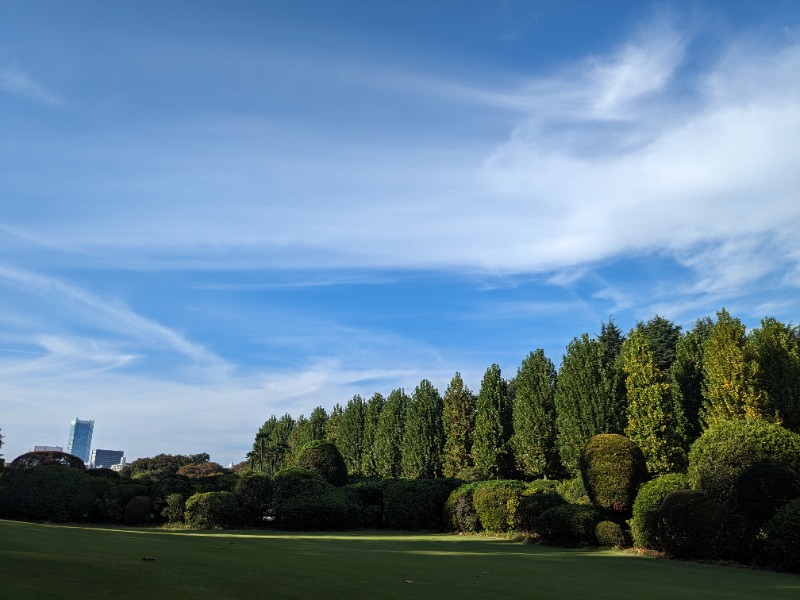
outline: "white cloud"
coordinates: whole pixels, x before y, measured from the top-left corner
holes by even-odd
[[[27,74],[14,68],[6,67],[0,69],[0,90],[19,96],[37,103],[52,106],[63,106],[62,100],[31,79]]]

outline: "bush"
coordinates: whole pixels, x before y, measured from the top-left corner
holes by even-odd
[[[189,478],[171,473],[167,473],[155,480],[150,488],[150,495],[153,500],[153,512],[157,515],[164,516],[164,511],[167,507],[167,499],[174,494],[179,494],[184,501],[193,494],[203,491],[220,491],[218,490],[200,490],[195,488],[192,482]],[[183,521],[183,508],[179,517],[175,520],[170,522],[176,523]]]
[[[98,505],[101,517],[107,522],[116,523],[122,522],[124,518],[125,507],[134,498],[138,496],[149,496],[148,487],[137,483],[123,483],[110,489],[104,493]]]
[[[363,527],[372,528],[378,528],[382,526],[383,520],[384,488],[382,480],[378,479],[365,479],[349,484],[344,488],[358,504],[359,508],[359,514],[357,524]]]
[[[54,522],[74,522],[87,520],[94,509],[97,497],[88,484],[90,478],[81,470],[61,465],[44,465],[11,472],[11,476],[5,479],[4,501],[6,513],[12,518],[49,521]]]
[[[345,462],[338,448],[331,442],[316,440],[303,445],[295,462],[296,466],[310,471],[319,475],[334,486],[344,486],[348,481],[348,474]]]
[[[240,475],[233,491],[239,503],[242,523],[251,526],[263,526],[265,518],[271,510],[273,497],[273,483],[269,476],[262,473],[251,472]]]
[[[484,530],[491,532],[506,532],[513,524],[515,511],[520,497],[525,487],[522,482],[505,480],[484,481],[475,488],[472,494],[472,504]]]
[[[359,514],[359,507],[354,497],[342,488],[329,487],[325,492],[318,494],[302,494],[293,496],[281,503],[276,513],[277,521],[282,528],[293,530],[320,530],[347,529],[353,525],[353,517]]]
[[[555,480],[549,479],[538,479],[527,483],[526,488],[537,492],[544,492],[548,491],[557,492],[559,482]]]
[[[574,504],[591,504],[582,479],[580,477],[562,481],[556,484],[556,491],[567,503]]]
[[[749,562],[757,556],[760,550],[759,531],[775,514],[778,509],[800,496],[800,475],[787,466],[773,463],[757,463],[741,472],[734,482],[730,491],[728,508],[729,522],[727,527],[728,535],[728,545],[731,556],[741,562]]]
[[[629,518],[638,489],[648,479],[648,475],[645,458],[640,448],[633,442],[624,436],[616,434],[599,434],[588,439],[580,456],[580,469],[584,486],[591,501],[594,505],[620,519]]]
[[[706,494],[720,505],[725,506],[728,501],[728,495],[737,476],[746,469],[756,463],[763,462],[771,462],[787,465],[800,473],[800,435],[792,432],[780,426],[762,421],[748,420],[722,421],[709,429],[692,445],[689,455],[688,477],[691,487]]]
[[[717,558],[719,549],[718,536],[722,517],[720,508],[711,498],[696,490],[683,490],[669,493],[664,499],[658,514],[659,524],[659,537],[663,549],[670,557],[687,559],[700,558]]]
[[[779,509],[766,525],[764,529],[765,541],[762,557],[765,562],[772,567],[777,569],[794,572],[800,572],[800,499],[795,499]]]
[[[444,521],[453,531],[468,532],[476,532],[480,530],[481,526],[479,518],[472,503],[472,495],[477,486],[477,482],[472,482],[460,486],[450,493],[444,505]]]
[[[640,488],[633,506],[633,517],[631,521],[631,532],[635,547],[656,550],[661,550],[662,546],[659,536],[659,511],[664,498],[670,493],[687,489],[688,481],[684,474],[665,474],[646,483]]]
[[[181,493],[174,493],[167,496],[164,507],[161,512],[161,514],[169,524],[178,524],[183,522],[186,502],[186,498]]]
[[[191,527],[204,529],[215,528],[230,528],[238,525],[239,509],[235,496],[229,492],[205,492],[192,495],[186,502],[184,515],[186,523]]]
[[[530,532],[538,532],[538,520],[543,512],[553,507],[565,504],[564,499],[554,491],[550,490],[540,490],[529,486],[520,496],[513,510],[513,526],[515,530]]]
[[[278,507],[284,502],[298,495],[309,495],[322,494],[328,491],[331,486],[325,479],[318,474],[302,468],[291,467],[282,469],[276,473],[273,478],[273,503],[275,507]]]
[[[384,487],[384,526],[390,529],[411,530],[418,530],[441,529],[445,503],[449,497],[452,487],[452,480],[434,479],[397,479],[387,481]]]
[[[538,519],[538,533],[543,541],[552,544],[571,546],[596,544],[595,529],[600,519],[599,513],[595,507],[586,505],[562,504],[545,510]]]
[[[129,525],[141,525],[146,523],[150,518],[152,514],[152,499],[148,496],[137,496],[129,501],[124,510],[124,522]]]
[[[630,546],[630,538],[626,531],[617,523],[612,521],[604,520],[596,524],[595,531],[595,536],[599,546],[608,547],[625,548]]]

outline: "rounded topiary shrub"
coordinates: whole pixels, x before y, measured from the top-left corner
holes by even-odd
[[[592,503],[599,508],[623,519],[630,517],[633,504],[639,487],[648,479],[648,475],[645,458],[640,448],[632,441],[624,436],[616,434],[599,434],[588,439],[580,456],[580,469],[585,488]]]
[[[556,506],[544,511],[537,520],[537,528],[540,538],[546,543],[571,546],[582,545],[591,545],[596,543],[595,530],[597,524],[600,520],[600,514],[595,507],[587,505],[564,504]]]
[[[741,562],[748,562],[754,559],[760,551],[761,541],[759,533],[764,524],[772,518],[778,509],[800,496],[800,475],[788,466],[774,463],[757,463],[741,472],[734,481],[729,494],[728,509],[729,520],[727,525],[729,550],[731,557]]]
[[[659,526],[658,535],[663,549],[670,557],[687,559],[698,558],[717,558],[719,551],[718,537],[724,509],[703,493],[695,490],[681,490],[667,495],[664,499],[658,514]]]
[[[317,474],[333,485],[342,486],[346,484],[348,480],[347,468],[339,449],[331,442],[316,440],[302,446],[294,465]]]
[[[148,522],[151,518],[153,505],[152,500],[149,496],[137,496],[130,500],[126,506],[124,512],[124,522],[129,525],[142,525]]]
[[[525,488],[524,484],[519,481],[499,480],[482,482],[474,490],[472,494],[472,503],[483,529],[490,532],[506,532],[513,524],[515,511],[520,497]]]
[[[796,499],[779,509],[764,528],[764,535],[765,539],[762,554],[763,561],[773,568],[794,572],[800,572],[800,499]]]
[[[664,499],[668,494],[688,488],[688,481],[685,474],[664,474],[642,485],[636,497],[632,511],[631,530],[634,545],[638,548],[661,550],[662,548],[659,536],[659,510]]]
[[[331,486],[322,476],[303,468],[290,467],[282,469],[275,474],[272,481],[273,487],[273,503],[277,507],[290,498],[300,495],[308,495],[321,494],[327,492]]]
[[[597,523],[595,530],[595,537],[599,546],[607,547],[626,548],[630,546],[630,538],[626,531],[623,530],[620,524],[612,521],[605,520]]]
[[[229,528],[234,527],[238,524],[239,516],[239,507],[234,495],[229,492],[205,492],[192,495],[186,502],[184,515],[186,523],[191,527],[204,529],[215,528]]]
[[[281,503],[276,512],[276,520],[279,527],[291,530],[313,531],[322,530],[347,529],[353,526],[353,517],[358,515],[359,507],[353,496],[344,489],[332,487],[321,494],[303,494],[297,495]]]
[[[452,487],[446,480],[428,479],[398,479],[387,481],[384,487],[384,507],[383,516],[384,526],[390,529],[409,530],[418,530],[441,529],[445,503],[450,495]]]
[[[236,497],[240,507],[242,524],[252,526],[259,526],[264,524],[265,518],[272,508],[273,486],[271,478],[263,473],[250,472],[240,475],[235,485],[233,492]]]
[[[750,420],[733,420],[721,422],[709,429],[693,443],[689,455],[688,477],[691,487],[703,492],[722,505],[727,505],[728,495],[737,476],[750,466],[760,462],[770,462],[787,465],[800,473],[800,435],[792,432],[780,426],[762,421]]]
[[[513,526],[515,530],[533,533],[538,532],[538,520],[543,512],[555,506],[565,504],[565,500],[553,490],[542,489],[530,486],[522,492],[513,508]]]

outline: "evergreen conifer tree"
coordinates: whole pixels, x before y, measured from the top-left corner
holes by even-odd
[[[444,442],[442,418],[443,404],[437,389],[424,378],[416,388],[406,408],[406,416],[402,447],[402,472],[404,477],[413,478],[433,478],[441,475],[442,461],[441,455]]]
[[[363,437],[363,443],[361,472],[364,476],[371,477],[378,475],[374,451],[374,447],[380,415],[385,403],[383,396],[379,393],[375,393],[367,402],[365,406]]]
[[[472,460],[471,456],[476,405],[475,397],[465,385],[458,371],[451,380],[443,399],[443,421],[445,437],[443,456],[443,472],[446,477],[455,477],[462,469],[472,466]]]
[[[409,399],[402,389],[396,389],[389,394],[379,416],[376,434],[373,446],[373,454],[377,475],[384,477],[399,477],[402,472],[402,448],[406,409]]]
[[[344,460],[350,475],[360,475],[361,471],[364,442],[365,404],[360,395],[355,395],[347,404],[344,409],[340,420],[335,444],[339,450]]]
[[[510,441],[512,434],[512,421],[511,408],[508,403],[507,386],[502,377],[500,368],[496,363],[487,369],[482,382],[476,404],[475,429],[473,447],[473,458],[475,467],[482,473],[491,478],[500,479],[513,476],[514,468]]]
[[[759,367],[758,374],[758,386],[767,395],[770,415],[776,415],[781,425],[794,431],[800,431],[800,328],[784,324],[773,318],[769,317],[762,319],[760,328],[752,330],[747,340],[748,345],[752,350]]]
[[[704,379],[703,368],[703,350],[705,342],[711,330],[712,322],[709,317],[697,320],[692,330],[688,331],[677,343],[675,353],[675,358],[669,370],[669,376],[671,391],[673,398],[680,402],[685,421],[687,441],[690,444],[702,434],[702,427],[700,415],[703,402],[702,392]]]

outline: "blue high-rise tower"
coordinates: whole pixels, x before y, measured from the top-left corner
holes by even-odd
[[[77,418],[71,421],[70,431],[67,446],[66,452],[82,459],[85,463],[89,462],[94,423],[93,419],[84,421]]]

